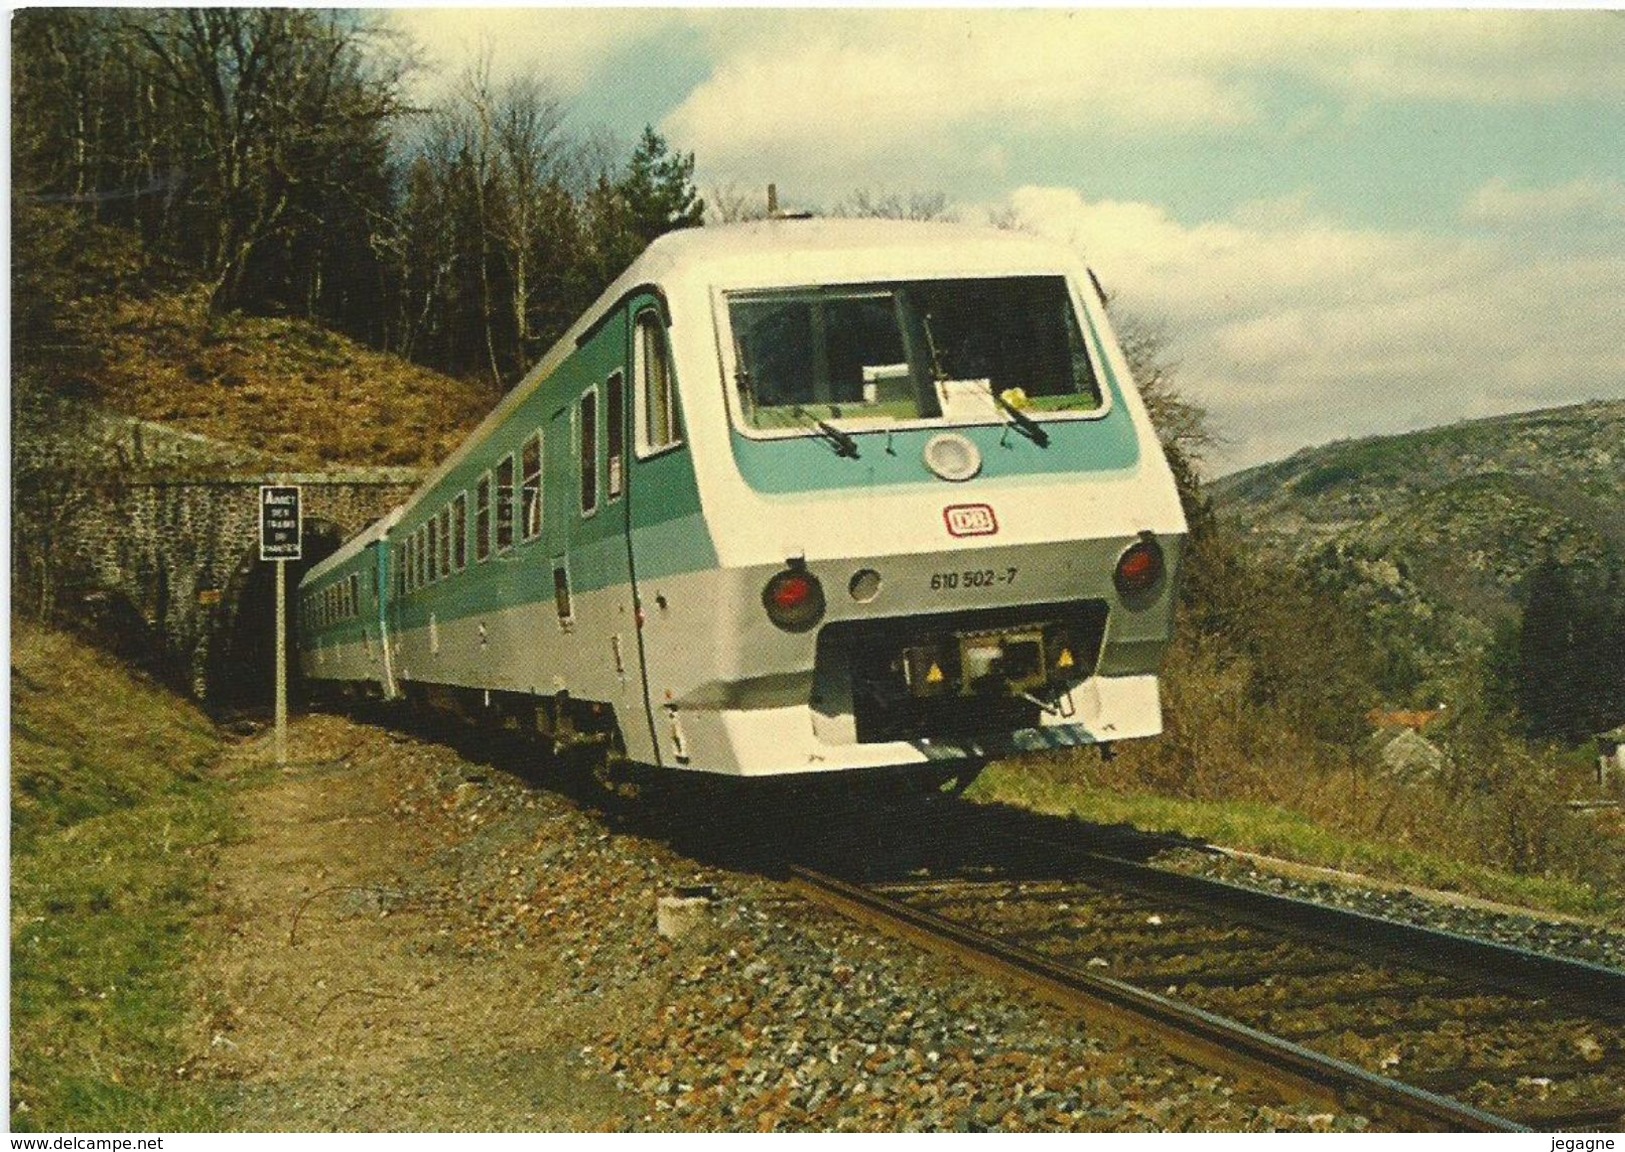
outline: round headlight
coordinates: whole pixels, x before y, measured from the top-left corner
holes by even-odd
[[[1142,595],[1152,589],[1162,577],[1164,569],[1164,559],[1162,550],[1154,538],[1146,536],[1126,550],[1120,557],[1115,570],[1114,579],[1119,594],[1127,599]]]
[[[788,569],[774,575],[763,590],[763,603],[769,617],[775,625],[787,631],[800,632],[811,629],[820,621],[825,611],[826,603],[822,588],[816,577],[802,569]]]

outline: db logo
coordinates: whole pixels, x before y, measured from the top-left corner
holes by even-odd
[[[962,537],[997,534],[998,527],[993,508],[984,504],[946,506],[943,513],[948,532],[955,537]]]

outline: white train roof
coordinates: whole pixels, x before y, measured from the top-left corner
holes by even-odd
[[[769,220],[677,230],[658,237],[597,299],[444,462],[434,469],[384,528],[388,528],[468,457],[554,370],[618,303],[640,287],[699,281],[722,287],[770,286],[934,276],[1058,273],[1079,269],[1077,258],[1067,249],[1023,233],[950,224],[868,219],[812,219]]]
[[[333,553],[311,568],[300,581],[300,587],[315,581],[360,553],[370,544],[384,537],[388,531],[403,515],[406,506],[399,506],[346,541]]]

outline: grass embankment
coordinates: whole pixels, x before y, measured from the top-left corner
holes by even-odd
[[[86,384],[103,407],[230,443],[248,443],[291,465],[433,466],[451,452],[496,402],[497,391],[486,383],[456,379],[371,349],[315,323],[294,319],[233,315],[209,318],[201,291],[140,297],[91,297],[75,304],[76,326],[85,342],[99,350],[98,367]]]
[[[14,624],[12,654],[11,1125],[17,1131],[148,1131],[209,1129],[217,1126],[210,1099],[180,1076],[187,968],[195,947],[191,928],[207,897],[210,861],[230,827],[226,797],[206,776],[221,749],[211,724],[195,707],[164,690],[138,680],[112,660],[63,635]]]
[[[1458,859],[1445,844],[1438,850],[1392,838],[1374,839],[1338,829],[1284,805],[1245,800],[1213,800],[1173,797],[1139,789],[1092,763],[1095,753],[1082,751],[1069,755],[992,764],[967,792],[968,798],[984,803],[1001,803],[1102,825],[1127,824],[1143,831],[1167,833],[1240,850],[1276,856],[1299,863],[1358,872],[1391,882],[1441,889],[1530,908],[1587,916],[1608,916],[1619,912],[1619,900],[1582,883],[1564,877],[1523,875]]]

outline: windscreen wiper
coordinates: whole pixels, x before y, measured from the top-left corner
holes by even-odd
[[[858,443],[854,437],[825,420],[797,405],[794,409],[795,414],[808,420],[820,437],[831,445],[837,456],[845,458],[859,459]]]
[[[1047,447],[1050,439],[1048,433],[1036,422],[1004,398],[988,378],[985,385],[994,402],[1010,419],[1020,432],[1040,447]],[[941,364],[941,359],[932,328],[932,316],[928,313],[923,316],[923,327],[930,357],[933,377],[940,384],[946,380],[946,374]]]
[[[1017,429],[1041,448],[1049,446],[1049,434],[1039,424],[1009,401],[988,380],[987,389],[996,404],[1006,414]]]

